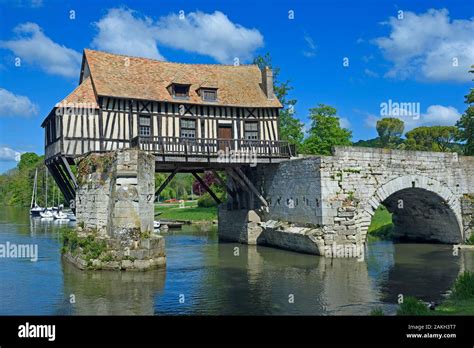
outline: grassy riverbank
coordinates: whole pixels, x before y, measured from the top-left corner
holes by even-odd
[[[457,315],[474,315],[474,273],[466,271],[459,276],[454,284],[448,297],[438,306],[433,310],[429,309],[426,304],[414,297],[406,297],[403,302],[399,307],[397,311],[397,315],[406,316],[410,316],[429,315],[434,316]],[[369,313],[374,316],[384,315],[384,314],[380,307]]]
[[[160,212],[161,214],[157,216],[157,219],[185,220],[190,221],[210,221],[217,220],[217,207],[197,207],[197,201],[186,201],[185,204],[185,208],[180,208],[179,204],[171,203],[163,203],[155,204],[155,211],[156,213]]]
[[[371,223],[368,230],[368,234],[369,238],[374,239],[383,239],[387,240],[392,238],[392,230],[393,226],[392,219],[392,215],[382,204],[376,211],[372,218]]]
[[[405,303],[401,305],[398,314],[407,315],[474,315],[474,273],[465,270],[457,279],[453,286],[449,295],[446,300],[434,310],[429,310],[425,307],[425,311],[420,311],[421,305],[425,305],[413,298],[410,303]]]

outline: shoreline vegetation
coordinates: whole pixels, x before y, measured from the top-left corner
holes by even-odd
[[[192,223],[200,223],[208,221],[210,223],[217,220],[217,206],[205,207],[199,207],[197,201],[184,201],[184,208],[180,208],[180,203],[155,203],[155,214],[160,214],[155,216],[155,220],[165,219],[167,220],[171,220],[188,221]]]
[[[368,236],[370,240],[391,240],[393,237],[392,231],[393,227],[392,218],[392,214],[388,211],[386,207],[382,205],[380,205],[375,212],[374,216],[372,218],[371,223],[368,229]]]
[[[403,301],[399,306],[396,315],[401,316],[431,316],[474,315],[474,273],[469,271],[465,271],[459,275],[448,295],[438,306],[432,304],[428,304],[414,297],[409,296],[405,297]],[[381,308],[377,307],[369,313],[372,316],[383,316],[385,314]]]

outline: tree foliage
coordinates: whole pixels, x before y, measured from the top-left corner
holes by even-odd
[[[294,88],[290,86],[290,81],[280,81],[279,77],[281,68],[273,66],[271,56],[268,52],[264,56],[260,55],[254,59],[254,64],[258,65],[262,71],[267,66],[273,70],[273,86],[275,95],[284,107],[280,110],[279,123],[279,134],[280,140],[285,140],[292,144],[296,145],[297,149],[299,149],[304,138],[303,123],[297,119],[294,115],[295,106],[297,101],[294,99],[289,99],[288,93]]]
[[[336,109],[330,106],[322,104],[318,104],[320,106],[310,109],[310,118],[312,123],[308,135],[303,144],[303,152],[309,154],[331,155],[332,147],[337,145],[348,146],[352,144],[351,140],[352,132],[347,129],[341,127],[339,119]]]
[[[433,126],[429,127],[418,127],[406,133],[406,144],[405,149],[409,150],[428,151],[451,152],[455,150],[455,141],[459,136],[459,131],[457,127],[453,126]]]
[[[377,132],[379,136],[380,146],[384,148],[393,148],[399,141],[403,133],[404,129],[404,122],[397,118],[392,118],[383,118],[377,121],[376,128]]]
[[[194,178],[192,174],[182,173],[178,173],[168,184],[165,188],[160,195],[159,200],[176,199],[188,199],[192,198],[192,193]],[[156,173],[155,176],[155,189],[158,189],[163,182],[165,181],[169,174],[170,173]]]
[[[474,89],[471,88],[469,94],[465,96],[465,103],[469,105],[465,112],[461,117],[456,124],[459,131],[457,139],[458,140],[464,143],[464,151],[463,151],[465,155],[474,155],[474,93]],[[474,69],[469,72],[474,73]]]
[[[46,206],[45,197],[45,186],[48,185],[48,205],[57,204],[59,195],[60,204],[66,204],[63,197],[54,181],[50,175],[46,176],[46,168],[44,164],[44,156],[39,156],[34,153],[25,153],[21,155],[20,160],[15,168],[1,175],[0,176],[0,202],[2,205],[13,206],[26,207],[30,206],[34,182],[35,171],[38,170],[37,203],[42,206]]]
[[[206,171],[202,177],[201,175],[201,177],[203,181],[209,188],[213,185],[218,185],[219,183],[217,179],[211,171]],[[206,193],[207,192],[203,185],[196,179],[195,179],[193,183],[193,190],[194,194],[198,195],[202,195]]]

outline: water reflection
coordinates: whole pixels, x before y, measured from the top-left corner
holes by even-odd
[[[166,277],[166,270],[155,270],[146,272],[82,271],[67,262],[63,261],[62,268],[64,279],[64,292],[70,303],[72,314],[79,315],[153,315],[154,300],[155,296],[160,296],[164,286]]]
[[[382,301],[394,303],[399,295],[408,296],[413,296],[428,301],[439,301],[446,292],[452,285],[464,266],[465,258],[461,256],[464,252],[460,255],[454,256],[452,246],[436,244],[394,244],[394,264],[380,281],[380,285],[382,294]]]
[[[474,270],[474,253],[465,251],[454,257],[451,247],[437,244],[395,244],[391,242],[370,242],[366,252],[367,258],[361,263],[351,259],[330,259],[259,246],[249,246],[231,243],[218,243],[216,226],[184,226],[182,230],[171,230],[165,233],[168,262],[166,269],[147,272],[82,272],[60,258],[59,231],[63,225],[56,222],[30,218],[27,210],[6,208],[0,212],[0,243],[36,243],[39,250],[39,262],[16,259],[0,259],[0,314],[53,314],[81,315],[94,314],[219,315],[314,315],[368,314],[377,305],[389,313],[395,312],[398,294],[417,296],[427,301],[440,301],[459,273],[465,270]]]

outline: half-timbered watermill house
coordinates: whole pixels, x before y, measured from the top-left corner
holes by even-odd
[[[272,70],[266,68],[262,71],[255,65],[227,66],[223,65],[181,64],[113,54],[85,49],[83,56],[78,87],[53,108],[42,124],[45,131],[45,152],[46,164],[67,199],[72,200],[75,196],[75,179],[70,167],[80,157],[92,152],[106,152],[121,148],[136,147],[156,155],[156,171],[171,172],[170,179],[178,172],[191,172],[200,180],[198,173],[204,170],[226,170],[228,174],[245,185],[246,179],[241,170],[242,166],[278,162],[292,156],[292,148],[285,142],[279,141],[278,111],[282,106],[274,94]]]

